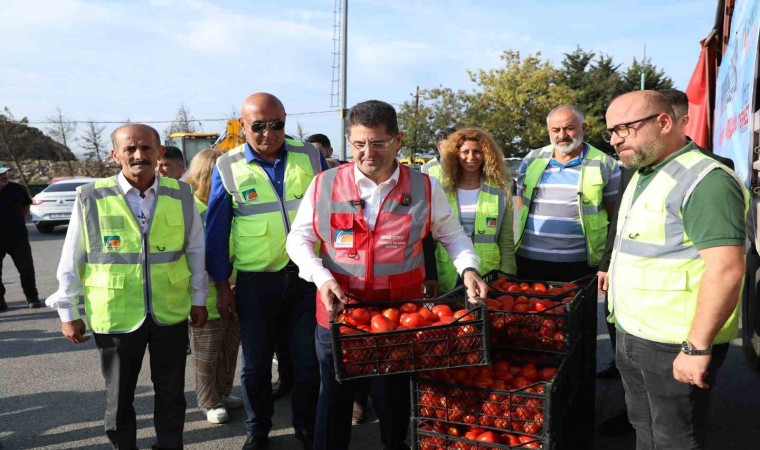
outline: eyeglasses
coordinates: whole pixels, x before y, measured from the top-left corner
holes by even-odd
[[[606,130],[602,133],[602,137],[605,142],[610,142],[612,137],[613,132],[619,137],[624,138],[630,135],[630,129],[632,129],[631,125],[632,125],[650,120],[659,116],[662,113],[658,113],[640,119],[617,125],[614,127]]]
[[[255,133],[260,133],[264,131],[264,130],[268,128],[274,131],[280,131],[284,129],[285,125],[285,121],[279,120],[276,120],[267,122],[258,121],[251,123],[251,130]]]
[[[368,142],[356,141],[352,141],[351,144],[356,150],[364,150],[368,144],[373,151],[381,151],[387,149],[393,143],[397,136],[395,136],[388,141],[376,141]]]

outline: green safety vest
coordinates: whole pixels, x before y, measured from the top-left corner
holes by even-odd
[[[206,305],[208,314],[208,320],[217,320],[221,317],[217,308],[217,291],[214,282],[210,280],[209,282],[209,286]],[[207,204],[200,200],[199,198],[195,197],[195,203],[200,215],[205,228],[207,209],[208,208]]]
[[[614,163],[608,155],[586,143],[588,151],[582,162],[578,188],[579,202],[579,213],[583,233],[586,239],[587,249],[587,258],[589,266],[598,266],[605,249],[609,220],[603,202],[603,193],[604,187],[603,168]],[[519,225],[515,246],[515,252],[520,247],[536,186],[553,155],[553,147],[549,145],[540,149],[533,150],[526,157],[526,173],[523,186]]]
[[[437,158],[434,158],[422,165],[420,169],[421,172],[437,179],[440,183],[441,180],[442,182],[443,172],[442,166]]]
[[[706,266],[684,229],[681,211],[694,188],[711,170],[722,169],[732,175],[745,193],[745,217],[749,207],[749,196],[742,182],[734,172],[695,149],[678,156],[664,166],[633,203],[633,197],[639,177],[638,171],[633,177],[622,198],[616,238],[609,273],[610,321],[619,323],[626,332],[648,340],[667,343],[680,343],[687,339],[696,310],[700,280]],[[738,305],[717,335],[713,343],[726,343],[738,334]]]
[[[507,206],[508,196],[503,190],[481,179],[480,192],[478,196],[473,231],[471,238],[477,255],[480,259],[480,269],[482,273],[501,268],[501,255],[498,240],[502,224],[505,218],[503,213]],[[439,242],[436,249],[436,255],[439,287],[442,292],[447,292],[453,289],[456,283],[458,275],[455,267],[448,253]],[[461,217],[458,203],[456,189],[447,193],[447,198],[457,218]]]
[[[232,199],[233,214],[231,235],[233,243],[233,265],[235,269],[250,272],[278,271],[288,263],[289,257],[285,249],[286,236],[294,219],[302,198],[316,173],[321,172],[320,153],[313,145],[285,138],[286,152],[286,161],[283,191],[285,197],[281,200],[267,174],[256,161],[248,164],[245,157],[245,143],[218,158],[217,167],[225,189]]]
[[[186,261],[185,250],[189,235],[189,227],[184,225],[192,223],[194,211],[192,190],[189,185],[160,175],[156,202],[147,234],[143,234],[118,185],[115,177],[97,181],[78,188],[85,237],[86,259],[83,278],[85,307],[90,327],[95,333],[117,333],[133,331],[141,325],[149,308],[155,322],[160,325],[174,325],[187,319],[191,309],[190,272]]]

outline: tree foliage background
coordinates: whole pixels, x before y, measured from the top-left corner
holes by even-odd
[[[502,66],[493,69],[467,71],[474,86],[472,90],[454,90],[442,86],[432,89],[421,90],[417,109],[413,98],[401,106],[398,115],[401,128],[406,131],[403,151],[406,155],[435,150],[435,136],[439,131],[452,127],[456,129],[469,126],[475,126],[488,130],[502,147],[506,156],[522,156],[532,149],[549,144],[546,128],[546,117],[549,111],[560,104],[574,103],[585,113],[589,129],[585,140],[600,149],[611,152],[611,147],[601,139],[601,134],[604,129],[604,115],[607,105],[615,96],[640,88],[641,73],[645,75],[645,89],[661,90],[673,88],[673,82],[662,70],[653,65],[649,59],[634,60],[625,70],[608,55],[578,48],[567,54],[558,66],[537,53],[523,57],[518,51],[508,50],[501,55]]]

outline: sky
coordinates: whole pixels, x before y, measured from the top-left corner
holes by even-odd
[[[16,118],[27,117],[33,126],[46,130],[45,121],[59,106],[65,117],[78,121],[122,122],[170,122],[183,104],[206,132],[223,132],[225,120],[237,113],[244,98],[253,92],[267,91],[281,98],[288,114],[286,132],[296,134],[298,123],[306,133],[327,133],[337,151],[340,126],[336,97],[330,103],[333,89],[334,11],[340,0],[183,0],[120,1],[94,0],[4,0],[0,22],[0,108],[8,106]],[[347,105],[374,98],[399,106],[412,98],[416,88],[476,89],[466,71],[501,67],[500,55],[511,48],[524,56],[538,52],[556,64],[577,47],[609,55],[625,67],[644,54],[675,81],[676,88],[685,89],[699,57],[700,41],[711,31],[718,0],[577,0],[569,3],[544,0],[348,0]],[[154,123],[161,134],[170,123]],[[109,134],[118,124],[104,123]]]

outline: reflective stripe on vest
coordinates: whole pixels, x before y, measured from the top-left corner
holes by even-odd
[[[685,231],[682,218],[682,209],[696,186],[711,170],[725,170],[734,178],[745,194],[745,217],[749,207],[749,197],[742,182],[734,172],[694,149],[680,155],[663,166],[642,193],[632,202],[639,176],[638,172],[634,175],[621,201],[617,233],[609,272],[611,321],[617,321],[626,332],[655,342],[680,343],[687,338],[695,315],[700,281],[705,268],[704,262]],[[714,343],[725,343],[734,338],[738,331],[738,306],[717,334]]]
[[[286,154],[283,196],[281,200],[267,174],[256,161],[247,164],[245,157],[245,144],[240,146],[221,156],[217,162],[217,168],[226,191],[232,198],[233,215],[232,228],[233,253],[234,257],[233,264],[235,269],[252,272],[278,271],[286,265],[289,259],[285,247],[285,240],[302,198],[315,174],[321,172],[320,153],[313,145],[294,140],[285,139]]]
[[[324,267],[329,269],[343,290],[369,301],[421,298],[424,279],[423,239],[430,231],[430,182],[427,176],[401,165],[398,182],[382,202],[374,229],[370,232],[362,213],[359,194],[354,177],[354,164],[346,164],[319,174],[315,186],[314,230],[321,241],[320,254]],[[317,320],[323,326],[327,326],[327,314],[321,302],[317,298]]]
[[[504,191],[482,179],[478,196],[473,233],[470,237],[474,245],[475,251],[481,261],[479,266],[482,273],[501,268],[500,248],[498,243],[499,235],[504,219],[504,212],[508,198]],[[452,260],[443,246],[439,242],[436,247],[436,255],[439,287],[442,293],[452,290],[455,286],[458,274]],[[447,192],[447,198],[457,218],[461,217],[456,191]]]
[[[191,186],[170,178],[160,177],[155,208],[148,227],[149,233],[145,236],[117,185],[116,176],[78,188],[85,237],[86,259],[83,279],[85,303],[89,325],[93,331],[101,333],[129,332],[140,326],[149,307],[156,323],[160,325],[174,325],[187,318],[191,307],[190,274],[184,254],[189,235],[189,227],[184,225],[192,223],[194,210]]]
[[[588,150],[586,156],[582,162],[578,186],[579,199],[578,203],[581,228],[586,240],[587,261],[590,266],[598,265],[604,252],[609,222],[603,202],[604,179],[603,170],[609,163],[610,157],[603,152],[588,144]],[[553,155],[553,147],[551,145],[531,151],[526,157],[526,175],[523,183],[522,204],[520,211],[519,225],[515,245],[515,252],[519,249],[537,186]],[[542,215],[555,217],[559,214],[552,214],[550,204],[547,210],[542,211]]]

